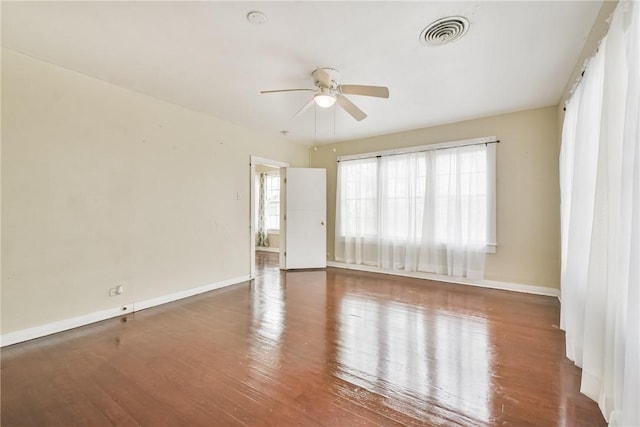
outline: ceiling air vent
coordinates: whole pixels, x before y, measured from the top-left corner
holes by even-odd
[[[467,31],[469,27],[469,22],[466,18],[459,16],[447,17],[434,21],[423,30],[420,35],[420,39],[421,43],[431,46],[436,46],[446,44],[457,40],[463,36]]]

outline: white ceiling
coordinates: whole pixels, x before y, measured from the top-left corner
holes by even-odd
[[[262,132],[290,131],[289,139],[309,144],[346,140],[431,126],[500,113],[557,104],[600,7],[601,1],[506,2],[122,2],[2,2],[2,45],[27,55]],[[341,110],[310,110],[295,120],[292,115],[309,99],[309,92],[259,94],[259,90],[313,87],[310,73],[316,66],[337,68],[342,74],[341,83],[383,85],[390,88],[390,99],[348,96],[370,116],[358,123]],[[421,30],[433,20],[452,15],[463,15],[472,23],[466,37],[445,46],[425,47],[418,40]],[[266,25],[256,26],[246,21],[247,12],[261,10],[268,18]]]

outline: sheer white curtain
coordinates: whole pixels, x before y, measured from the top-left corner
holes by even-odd
[[[374,157],[338,163],[336,199],[336,219],[335,256],[337,260],[357,264],[378,265],[378,193],[378,159]]]
[[[257,187],[257,197],[258,201],[257,205],[256,226],[256,246],[261,247],[269,247],[269,241],[266,223],[266,208],[267,194],[266,185],[267,173],[261,173],[256,175]]]
[[[561,327],[566,330],[567,342],[567,356],[578,364],[582,365],[582,340],[573,337],[583,335],[585,294],[591,243],[591,228],[593,220],[593,207],[595,195],[596,172],[601,121],[604,68],[603,42],[597,55],[592,58],[580,84],[567,104],[563,133],[561,152],[561,170],[560,175],[562,196],[561,201],[562,245],[563,254],[571,254],[562,258],[562,270],[561,274],[563,305],[561,312]]]
[[[638,249],[640,212],[638,208],[640,185],[638,180],[639,130],[640,112],[639,107],[640,3],[624,1],[617,6],[612,19],[609,32],[587,67],[582,81],[568,104],[564,123],[561,155],[562,279],[561,327],[566,330],[567,356],[583,368],[581,391],[597,401],[606,419],[613,425],[640,425],[639,320],[640,301],[638,274],[640,263]]]
[[[339,162],[336,215],[336,259],[343,262],[368,265],[397,270],[425,272],[475,278],[482,278],[484,269],[484,254],[488,244],[495,244],[495,232],[490,219],[494,203],[493,172],[488,170],[494,166],[495,144],[469,146],[344,161]]]
[[[419,271],[478,279],[482,279],[484,274],[485,251],[488,244],[495,244],[495,235],[492,235],[493,220],[491,214],[495,201],[493,181],[495,145],[476,145],[445,150],[427,152],[427,186],[424,204],[424,215],[419,263]]]

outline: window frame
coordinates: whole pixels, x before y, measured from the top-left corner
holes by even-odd
[[[280,171],[269,171],[265,172],[266,176],[266,181],[265,185],[267,194],[265,198],[266,202],[265,207],[266,212],[269,206],[274,203],[269,201],[269,192],[274,190],[269,188],[269,181],[275,181],[278,183],[277,194],[278,204],[277,224],[277,228],[270,228],[267,219],[265,222],[265,226],[268,234],[276,235],[280,235],[280,206],[281,200],[280,175]],[[265,219],[268,217],[273,217],[273,215],[268,215],[265,211]]]
[[[497,241],[497,227],[496,208],[497,204],[496,181],[496,144],[500,142],[495,136],[488,136],[486,137],[476,138],[431,144],[381,151],[342,156],[337,157],[337,161],[361,160],[371,158],[376,158],[394,155],[415,153],[419,152],[484,144],[487,146],[486,154],[487,168],[486,174],[487,184],[487,219],[486,232],[487,236],[484,249],[484,253],[496,253],[498,244]],[[349,236],[341,235],[341,239]],[[336,185],[341,185],[338,181]]]

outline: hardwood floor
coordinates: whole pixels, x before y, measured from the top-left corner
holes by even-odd
[[[1,391],[1,426],[151,426],[320,425],[343,426],[372,425],[456,425],[569,426],[606,425],[595,403],[579,393],[579,371],[564,356],[564,334],[558,328],[559,302],[553,298],[334,269],[306,272],[280,272],[273,263],[277,254],[261,253],[258,257],[258,276],[255,280],[78,329],[5,348],[2,352]]]

